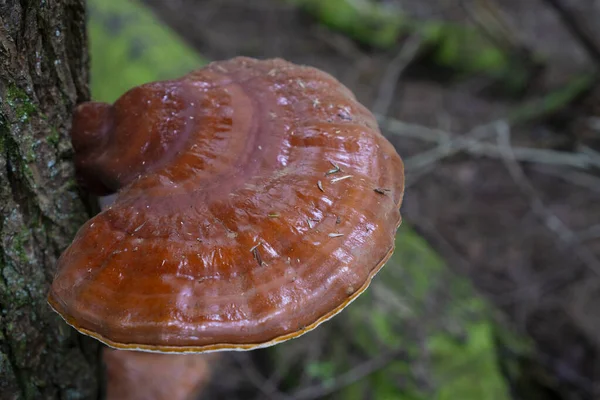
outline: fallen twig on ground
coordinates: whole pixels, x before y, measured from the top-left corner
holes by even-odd
[[[378,116],[379,121],[384,131],[394,135],[407,137],[429,142],[438,143],[437,147],[408,158],[405,162],[407,170],[423,168],[444,158],[463,152],[473,155],[500,159],[504,156],[497,143],[489,142],[483,142],[482,140],[494,134],[492,128],[496,121],[478,126],[465,135],[454,135],[448,132],[415,124],[406,123],[398,120]],[[517,161],[554,165],[558,165],[586,169],[593,167],[600,168],[600,157],[585,151],[570,152],[524,147],[513,147],[512,151]]]
[[[576,256],[584,263],[589,270],[600,276],[600,262],[594,253],[587,247],[581,244],[581,240],[577,236],[555,213],[545,205],[540,195],[528,179],[515,156],[510,143],[510,126],[505,122],[500,121],[496,126],[497,137],[498,145],[502,152],[505,165],[514,181],[525,195],[529,198],[531,209],[545,224],[549,230],[553,232],[563,245],[572,247]]]
[[[382,115],[387,115],[395,94],[397,85],[401,74],[417,55],[422,43],[422,37],[415,35],[410,37],[403,43],[402,47],[398,53],[387,66],[382,79],[381,79],[377,97],[372,108],[374,113]]]

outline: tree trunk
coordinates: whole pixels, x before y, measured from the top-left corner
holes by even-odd
[[[0,308],[0,399],[90,399],[98,396],[98,344],[83,337],[70,328],[51,310],[46,301],[47,292],[54,273],[57,259],[88,215],[75,183],[68,133],[71,113],[75,104],[88,99],[88,61],[85,28],[84,0],[0,0]]]

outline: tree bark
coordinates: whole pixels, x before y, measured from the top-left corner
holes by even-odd
[[[98,344],[83,337],[70,328],[51,310],[46,301],[47,292],[54,273],[57,259],[88,215],[83,200],[77,191],[71,159],[72,152],[68,135],[71,113],[75,104],[88,99],[88,62],[85,26],[84,0],[0,0],[0,330],[0,399],[90,399],[98,396]]]

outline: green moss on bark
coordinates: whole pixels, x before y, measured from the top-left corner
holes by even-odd
[[[0,399],[91,399],[96,397],[99,366],[96,343],[84,341],[51,310],[46,301],[47,292],[55,269],[57,259],[87,216],[73,184],[74,172],[71,161],[66,156],[70,146],[68,135],[72,110],[77,101],[87,98],[87,62],[84,9],[82,1],[28,2],[9,0],[0,5],[0,15],[11,15],[0,31],[0,373]]]

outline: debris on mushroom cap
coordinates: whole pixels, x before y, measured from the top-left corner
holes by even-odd
[[[77,171],[83,184],[100,193],[118,192],[115,203],[85,224],[61,257],[48,302],[71,326],[116,348],[169,352],[199,352],[228,349],[244,350],[267,346],[301,335],[336,314],[361,293],[393,252],[394,236],[401,219],[399,210],[404,188],[403,163],[391,144],[380,133],[373,115],[355,99],[350,91],[331,76],[312,67],[298,66],[279,59],[260,61],[244,57],[209,65],[178,80],[146,84],[126,92],[113,106],[95,103],[82,104],[76,111],[72,133]]]

